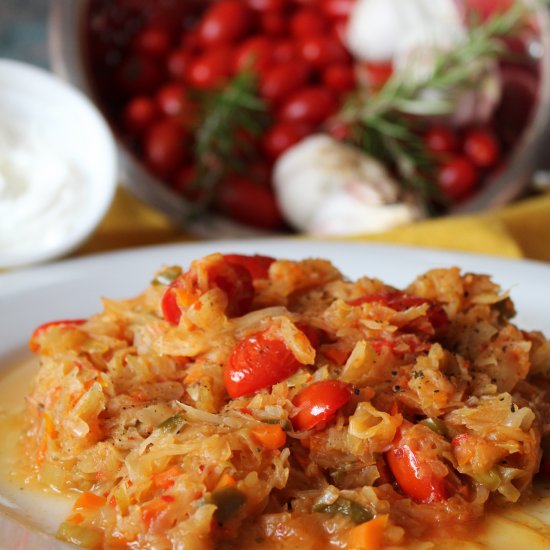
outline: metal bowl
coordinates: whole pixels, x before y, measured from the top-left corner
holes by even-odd
[[[544,6],[536,9],[537,24],[540,29],[540,40],[530,52],[539,64],[540,70],[538,101],[531,116],[531,121],[518,140],[508,158],[504,169],[491,175],[475,195],[451,209],[450,214],[473,213],[502,206],[521,196],[526,190],[536,170],[541,167],[550,134],[550,13]],[[242,225],[215,214],[202,215],[198,221],[192,222],[194,206],[159,181],[142,167],[119,140],[118,146],[121,175],[121,183],[142,200],[163,212],[176,223],[201,236],[210,237],[240,237],[267,234],[263,231]],[[93,92],[84,68],[81,37],[88,0],[52,0],[51,4],[49,28],[50,32],[50,57],[53,69],[59,75],[72,83],[93,99]]]

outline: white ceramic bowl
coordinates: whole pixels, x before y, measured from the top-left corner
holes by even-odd
[[[84,94],[47,71],[23,63],[0,59],[0,138],[3,144],[18,144],[0,150],[0,234],[0,269],[18,267],[42,262],[65,255],[74,250],[88,238],[103,218],[112,200],[117,181],[117,165],[116,146],[109,128],[99,111]],[[42,182],[43,186],[35,186],[33,194],[24,195],[25,175]],[[55,193],[45,192],[53,181],[65,183]],[[14,173],[19,185],[14,185]]]

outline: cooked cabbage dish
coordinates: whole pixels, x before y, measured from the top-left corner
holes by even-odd
[[[515,311],[509,296],[486,275],[463,273],[457,267],[429,270],[401,291],[375,278],[347,279],[326,259],[296,261],[235,254],[212,254],[186,265],[162,267],[142,294],[129,300],[102,299],[103,311],[87,319],[58,320],[37,327],[30,340],[30,349],[39,356],[40,367],[28,399],[24,454],[33,475],[60,491],[74,490],[76,499],[71,512],[56,534],[60,539],[94,549],[227,549],[342,548],[368,550],[399,547],[478,524],[488,509],[527,498],[543,459],[549,414],[546,374],[550,367],[550,345],[540,332],[527,332],[510,323]]]

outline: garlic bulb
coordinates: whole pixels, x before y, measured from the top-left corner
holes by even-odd
[[[277,161],[274,168],[274,184],[278,201],[284,216],[293,227],[301,231],[318,234],[345,234],[381,231],[422,217],[422,209],[411,198],[403,199],[400,188],[379,162],[351,146],[340,142],[327,135],[317,134],[306,138],[285,152]]]

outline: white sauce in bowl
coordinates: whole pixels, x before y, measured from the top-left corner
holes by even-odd
[[[89,198],[89,184],[85,176],[64,153],[51,146],[46,135],[33,125],[19,126],[0,118],[0,252],[15,252],[22,253],[38,249],[55,247],[66,240],[68,234],[76,227],[82,208]]]

